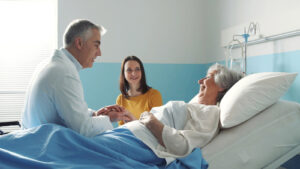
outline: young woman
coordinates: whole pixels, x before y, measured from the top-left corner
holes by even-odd
[[[121,93],[116,100],[116,104],[122,106],[134,116],[133,119],[139,119],[140,115],[145,111],[150,111],[154,107],[161,106],[163,104],[161,95],[159,91],[148,86],[146,82],[146,78],[143,64],[139,58],[135,56],[127,56],[123,61],[121,66],[120,81],[120,89]],[[120,126],[128,121],[119,121]]]

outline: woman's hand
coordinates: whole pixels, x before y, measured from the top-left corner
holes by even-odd
[[[123,122],[126,123],[132,121],[137,120],[132,114],[132,113],[125,109],[125,112],[123,116]]]
[[[131,121],[138,120],[133,116],[135,115],[130,114],[132,113],[127,110],[125,110],[124,119],[123,118],[124,123],[126,123]]]
[[[139,121],[147,127],[156,138],[161,145],[165,147],[162,137],[162,133],[164,126],[152,113],[148,112],[145,112],[141,114]]]

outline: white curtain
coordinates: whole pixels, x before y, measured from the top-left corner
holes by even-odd
[[[26,89],[35,68],[40,62],[51,55],[56,47],[57,48],[57,0],[0,0],[0,20],[1,24],[0,29],[0,104],[0,122],[20,120],[23,107]],[[12,127],[0,128],[6,131],[10,131],[16,129],[16,125]]]

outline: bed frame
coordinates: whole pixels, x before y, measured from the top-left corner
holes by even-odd
[[[216,169],[220,168],[229,169],[241,169],[239,168],[248,169],[276,169],[293,157],[300,153],[300,134],[299,130],[300,122],[300,104],[295,102],[286,101],[280,100],[255,116],[242,124],[228,129],[224,129],[207,145],[202,149],[204,158],[208,161],[211,169]]]

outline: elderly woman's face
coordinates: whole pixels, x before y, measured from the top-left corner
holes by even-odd
[[[214,80],[214,74],[217,72],[215,71],[211,72],[209,72],[206,77],[199,80],[198,83],[200,84],[199,99],[199,103],[204,104],[208,104],[208,105],[212,104],[216,104],[217,100],[218,92],[224,90],[216,84]]]

